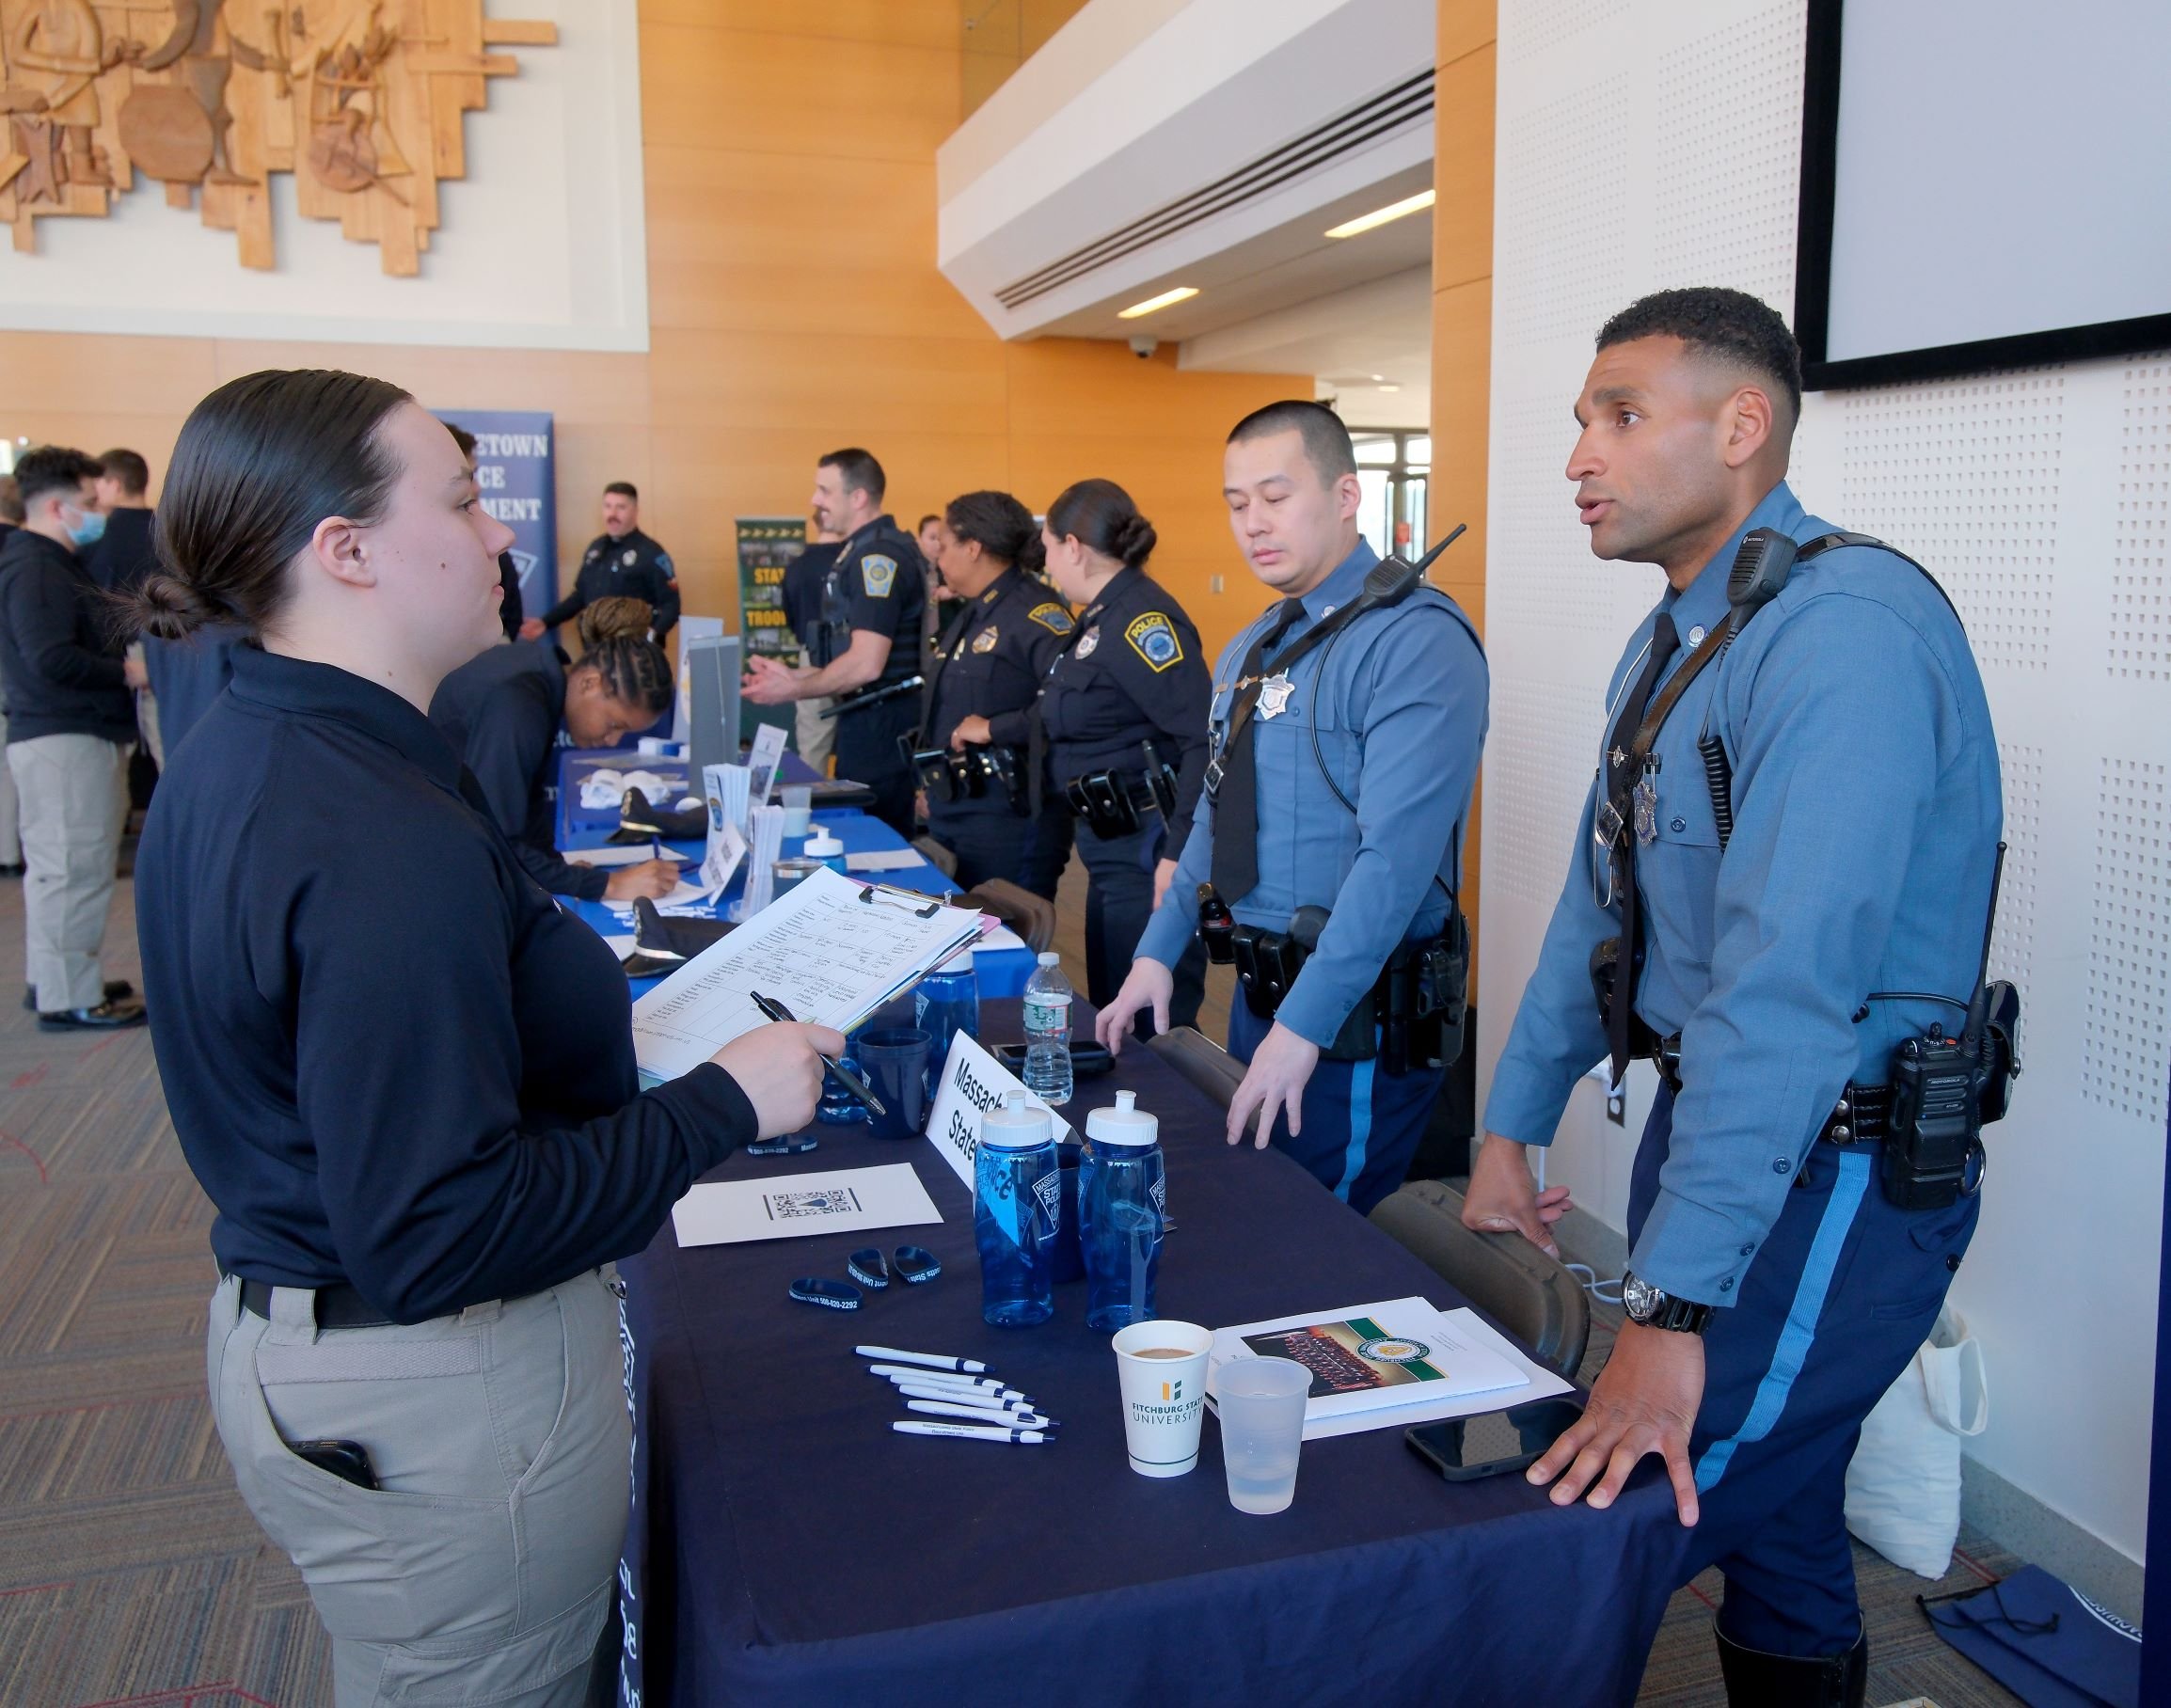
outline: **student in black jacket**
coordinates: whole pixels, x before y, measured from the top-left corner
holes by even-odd
[[[600,937],[533,885],[423,710],[446,675],[497,640],[503,527],[480,510],[470,471],[445,429],[396,387],[343,373],[272,372],[230,381],[198,405],[183,428],[161,504],[163,573],[138,594],[144,625],[171,640],[212,619],[243,622],[261,641],[235,649],[233,681],[174,759],[156,795],[137,862],[140,932],[160,1073],[183,1154],[218,1210],[211,1239],[223,1276],[210,1305],[208,1357],[216,1422],[246,1501],[301,1570],[329,1633],[340,1704],[402,1700],[578,1703],[608,1612],[625,1518],[628,1441],[609,1261],[645,1246],[689,1185],[754,1136],[793,1131],[810,1117],[834,1033],[814,1025],[759,1027],[679,1080],[639,1091],[626,978]]]

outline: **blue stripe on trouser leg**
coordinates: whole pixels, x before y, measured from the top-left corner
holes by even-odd
[[[1792,1305],[1773,1352],[1771,1363],[1759,1384],[1746,1417],[1734,1434],[1711,1444],[1696,1466],[1696,1485],[1701,1494],[1717,1484],[1740,1444],[1761,1440],[1778,1422],[1788,1395],[1809,1353],[1842,1249],[1871,1179],[1873,1158],[1862,1150],[1841,1156],[1838,1176],[1810,1249]]]
[[[1355,1063],[1349,1095],[1349,1137],[1345,1147],[1342,1172],[1333,1190],[1337,1197],[1348,1202],[1353,1186],[1364,1170],[1371,1130],[1372,1099],[1375,1059]]]

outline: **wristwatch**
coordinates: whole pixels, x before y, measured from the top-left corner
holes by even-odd
[[[1703,1334],[1714,1312],[1714,1306],[1673,1297],[1631,1273],[1624,1274],[1622,1285],[1622,1303],[1628,1318],[1640,1325],[1692,1334]]]

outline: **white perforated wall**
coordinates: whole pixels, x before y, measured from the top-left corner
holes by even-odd
[[[2009,1480],[2138,1559],[2147,1486],[2148,1368],[2131,1349],[2152,1342],[2171,1005],[2171,355],[2153,355],[1817,396],[1806,400],[1791,478],[1808,506],[1836,524],[1879,534],[1931,567],[1959,609],[1979,658],[2000,738],[2009,849],[1991,965],[2024,990],[2023,1063],[2012,1118],[1990,1133],[1993,1163],[1981,1227],[1954,1295],[1985,1346],[1999,1403],[1971,1451]],[[1656,570],[1592,561],[1561,472],[1574,438],[1568,414],[1600,322],[1647,289],[1690,283],[1733,284],[1792,313],[1805,0],[1500,0],[1487,620],[1496,704],[1485,785],[1480,1085],[1488,1079],[1560,885],[1598,737],[1603,686],[1626,634],[1659,591]],[[1634,1136],[1606,1124],[1599,1098],[1577,1095],[1550,1157],[1550,1176],[1619,1227]],[[2073,1419],[2097,1419],[2090,1454],[2070,1452]]]

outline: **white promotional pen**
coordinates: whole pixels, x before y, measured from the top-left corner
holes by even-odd
[[[1028,1400],[997,1400],[960,1394],[953,1390],[901,1384],[896,1390],[899,1397],[909,1400],[941,1401],[945,1403],[970,1406],[975,1409],[1007,1414],[1035,1413],[1039,1409]]]
[[[988,1427],[961,1423],[898,1421],[892,1423],[894,1432],[1030,1445],[1053,1444],[1054,1436],[1038,1431]]]
[[[1054,1420],[1036,1413],[992,1410],[940,1400],[914,1399],[907,1401],[907,1410],[916,1413],[958,1418],[1012,1428],[1041,1429],[1053,1427]]]
[[[983,1387],[959,1385],[927,1378],[927,1372],[911,1372],[886,1378],[892,1384],[900,1387],[921,1388],[938,1391],[942,1396],[990,1401],[1008,1400],[1029,1400],[1030,1397],[1018,1389],[995,1385]]]
[[[1030,1397],[1012,1390],[990,1391],[962,1390],[939,1384],[895,1379],[894,1385],[899,1393],[914,1398],[949,1400],[956,1402],[1002,1407],[1034,1409],[1034,1402]]]
[[[988,1389],[1002,1389],[1005,1385],[1001,1379],[989,1375],[970,1375],[901,1365],[877,1364],[869,1367],[870,1373],[892,1381],[906,1380],[947,1386]]]
[[[980,1374],[986,1373],[990,1368],[984,1362],[954,1356],[928,1354],[873,1345],[864,1345],[853,1348],[855,1354],[868,1358],[911,1365],[941,1370]]]

